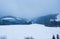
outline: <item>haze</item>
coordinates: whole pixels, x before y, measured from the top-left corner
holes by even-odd
[[[60,0],[0,0],[0,16],[5,16],[9,15],[17,17],[27,18],[30,19],[35,17],[44,15],[49,14],[60,13],[60,2],[59,4]]]

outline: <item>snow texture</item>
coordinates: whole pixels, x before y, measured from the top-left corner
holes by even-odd
[[[60,28],[58,27],[46,27],[43,25],[33,24],[31,25],[7,25],[1,26],[0,24],[0,36],[6,36],[7,39],[25,39],[27,37],[33,37],[35,39],[52,39],[52,36],[55,35],[55,38],[58,33],[60,36]]]

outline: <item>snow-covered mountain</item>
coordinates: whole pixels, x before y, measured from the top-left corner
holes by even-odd
[[[57,33],[58,34],[60,35],[60,27],[46,27],[43,25],[33,24],[31,25],[8,25],[0,26],[0,36],[4,36],[8,39],[25,39],[27,37],[33,37],[35,39],[52,39],[53,34],[56,38]]]
[[[0,18],[0,25],[11,25],[16,24],[14,25],[19,24],[28,24],[26,19],[16,17],[12,16],[4,16]]]
[[[0,18],[0,25],[19,25],[17,24],[22,25],[23,25],[36,24],[42,24],[48,27],[60,27],[60,21],[56,21],[57,17],[58,14],[51,14],[47,15],[35,18],[31,19],[31,20],[23,18],[11,16],[4,16]]]

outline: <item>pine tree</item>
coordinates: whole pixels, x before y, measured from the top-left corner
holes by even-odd
[[[26,37],[28,38],[24,38],[27,39],[35,39],[31,37]]]
[[[29,39],[29,37],[28,37],[24,39]]]
[[[59,35],[57,33],[57,39],[59,39]]]
[[[53,35],[52,39],[55,39],[55,36]]]

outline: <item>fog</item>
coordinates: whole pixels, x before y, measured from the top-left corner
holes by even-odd
[[[0,0],[0,16],[5,16],[9,15],[17,17],[27,18],[30,19],[35,17],[44,15],[49,14],[51,14],[60,13],[60,0]]]

